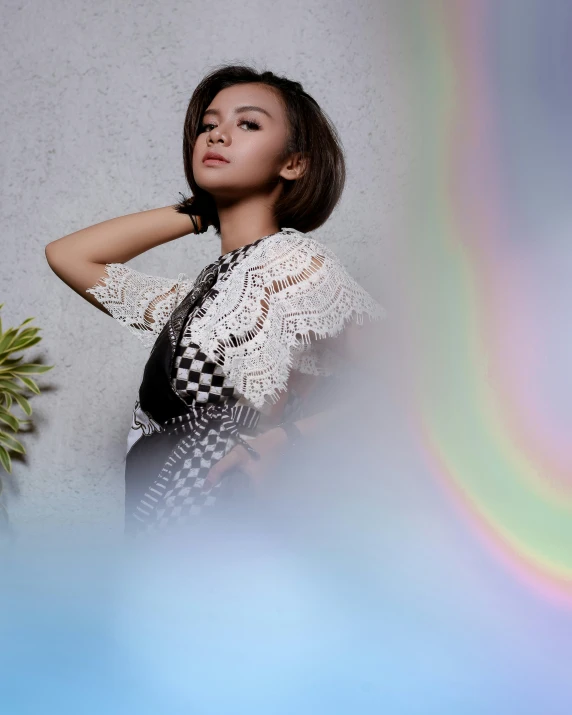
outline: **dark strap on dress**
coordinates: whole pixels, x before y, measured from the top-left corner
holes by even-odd
[[[230,433],[237,441],[243,445],[254,459],[259,459],[261,455],[239,434],[239,427],[250,429],[255,428],[260,418],[260,411],[245,405],[235,404],[231,406],[227,404],[211,403],[200,404],[192,403],[186,413],[175,416],[165,421],[161,425],[165,431],[171,434],[192,434],[194,439],[200,439],[210,422],[214,420],[220,420],[222,429]]]

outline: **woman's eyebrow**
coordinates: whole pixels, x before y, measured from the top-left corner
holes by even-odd
[[[237,114],[246,111],[258,111],[265,114],[270,118],[272,118],[271,114],[263,108],[253,105],[243,105],[235,108],[234,112]],[[209,114],[213,114],[220,117],[221,112],[217,109],[214,108],[210,109],[206,109],[202,116]]]

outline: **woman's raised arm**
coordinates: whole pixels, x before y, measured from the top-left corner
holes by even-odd
[[[189,216],[176,211],[173,205],[110,219],[72,233],[47,244],[45,248],[46,259],[57,276],[83,298],[104,312],[110,314],[93,295],[85,291],[106,277],[105,265],[112,263],[124,263],[154,247],[195,232]],[[197,217],[200,229],[200,217]]]

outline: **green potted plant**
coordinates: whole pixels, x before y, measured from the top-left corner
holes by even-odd
[[[31,404],[24,393],[28,390],[35,394],[41,394],[37,383],[28,375],[45,373],[55,367],[32,363],[25,363],[22,356],[14,358],[14,354],[29,348],[41,341],[41,337],[37,335],[39,327],[23,327],[35,318],[25,319],[18,328],[10,328],[4,331],[0,320],[0,465],[6,472],[11,473],[11,452],[25,454],[25,448],[15,436],[23,426],[27,426],[32,420],[18,418],[12,411],[14,401],[28,417],[32,414]],[[0,517],[6,524],[8,516],[4,505],[0,499]],[[0,498],[2,489],[2,481],[0,477]]]

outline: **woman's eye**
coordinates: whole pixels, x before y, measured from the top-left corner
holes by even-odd
[[[242,120],[239,124],[239,126],[243,124],[248,124],[250,129],[258,129],[261,127],[260,126],[257,122],[248,120]]]
[[[244,124],[248,125],[249,130],[255,130],[260,129],[260,125],[256,121],[248,120],[241,120],[237,126]],[[199,133],[206,131],[210,128],[216,125],[208,123],[206,124],[201,124],[199,128]]]

